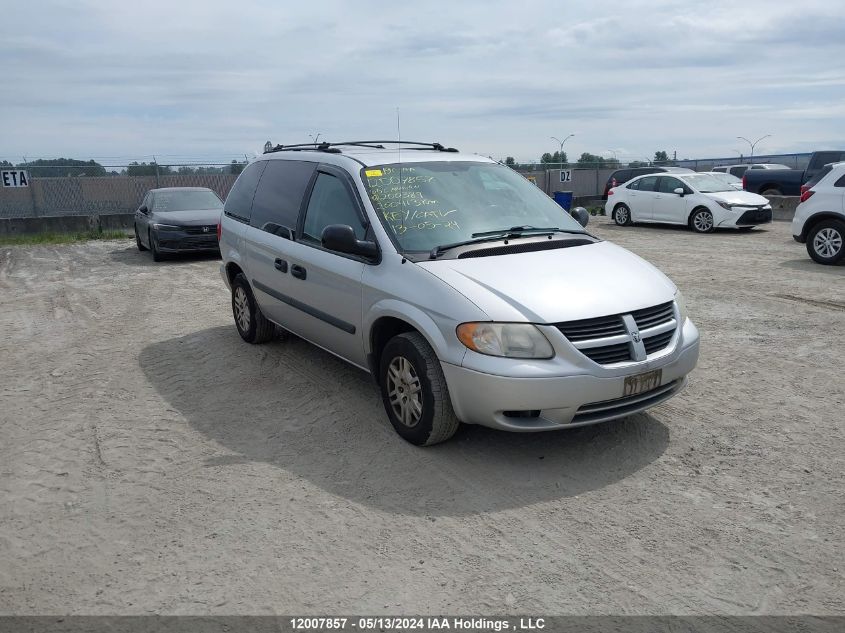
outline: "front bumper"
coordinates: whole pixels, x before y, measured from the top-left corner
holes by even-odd
[[[448,385],[454,410],[459,419],[466,423],[481,425],[508,431],[529,432],[577,427],[628,416],[656,405],[674,396],[686,386],[687,376],[696,365],[699,354],[698,332],[687,345],[662,358],[632,368],[628,376],[662,368],[662,382],[657,388],[636,396],[623,397],[625,376],[605,377],[583,374],[545,378],[519,378],[488,374],[447,363],[441,363]]]
[[[767,209],[748,209],[744,210],[738,209],[735,211],[727,213],[728,217],[717,224],[722,227],[736,226],[734,227],[749,226],[753,226],[772,222],[773,217],[771,208]]]

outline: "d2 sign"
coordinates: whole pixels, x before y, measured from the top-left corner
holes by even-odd
[[[23,170],[0,170],[0,182],[2,182],[3,187],[29,187],[29,178],[27,172]]]

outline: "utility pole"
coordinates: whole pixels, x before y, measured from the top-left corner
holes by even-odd
[[[736,138],[744,141],[749,144],[751,149],[749,162],[753,164],[754,152],[755,148],[757,144],[761,141],[766,138],[771,137],[770,133],[759,138],[755,141],[753,143],[748,139],[744,137],[739,136]]]

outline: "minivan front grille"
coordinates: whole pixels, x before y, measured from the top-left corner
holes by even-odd
[[[591,360],[601,365],[611,365],[616,363],[645,360],[650,355],[665,349],[671,342],[677,329],[674,302],[668,302],[626,313],[560,323],[554,324],[572,344],[583,354]]]
[[[216,234],[216,225],[208,225],[204,226],[189,226],[184,229],[187,234]]]

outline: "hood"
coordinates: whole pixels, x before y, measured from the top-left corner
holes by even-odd
[[[755,207],[769,204],[769,201],[763,196],[742,190],[732,190],[730,191],[718,192],[702,194],[719,201],[726,202],[730,204],[739,206],[746,205]]]
[[[464,295],[495,321],[527,321],[535,323],[551,323],[610,315],[648,307],[672,300],[676,289],[673,283],[655,267],[627,250],[608,242],[599,242],[594,244],[543,251],[487,257],[425,261],[418,264]]]
[[[222,213],[222,209],[204,209],[200,210],[192,210],[169,212],[154,212],[153,216],[153,220],[164,224],[170,224],[183,226],[204,225],[217,224],[220,220]]]

